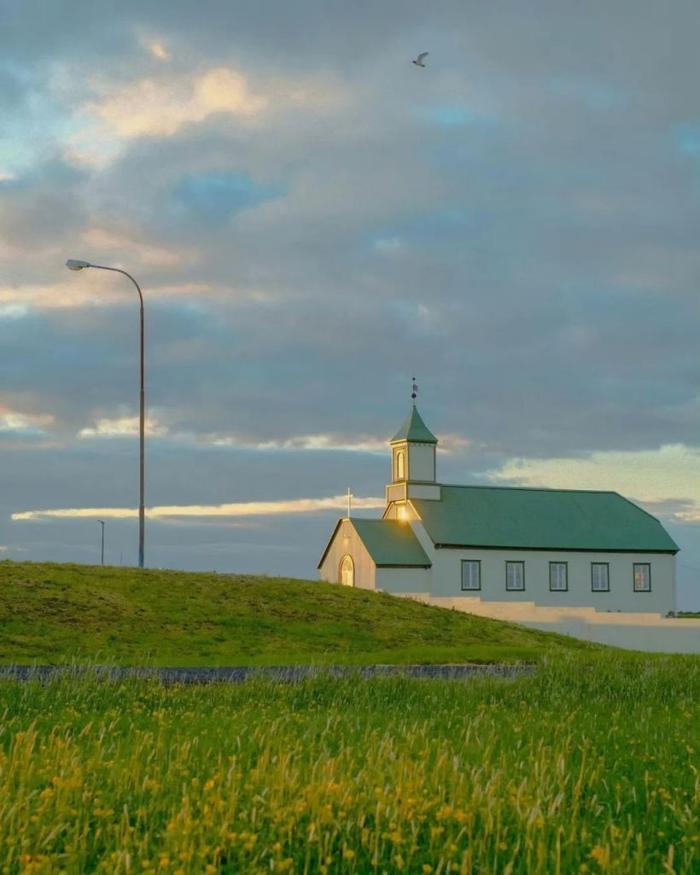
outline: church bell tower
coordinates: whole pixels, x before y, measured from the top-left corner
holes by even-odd
[[[413,385],[411,410],[398,431],[390,441],[392,466],[391,481],[386,490],[387,506],[393,502],[404,503],[412,497],[440,500],[440,488],[436,481],[436,452],[438,441],[425,424],[418,411],[416,404],[417,386],[414,379]]]

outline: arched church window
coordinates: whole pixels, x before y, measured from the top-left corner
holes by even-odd
[[[339,582],[345,586],[354,586],[354,563],[352,557],[349,555],[345,555],[340,562],[339,571]]]
[[[398,451],[396,458],[396,479],[401,480],[405,479],[405,453],[402,451]]]

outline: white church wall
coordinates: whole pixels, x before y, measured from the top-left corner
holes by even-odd
[[[430,591],[430,569],[412,568],[380,568],[376,569],[375,576],[376,588],[381,591],[397,595],[426,596]]]
[[[339,583],[339,567],[342,559],[347,553],[352,557],[355,568],[355,587],[375,590],[375,566],[372,559],[353,526],[351,520],[344,519],[341,524],[319,570],[321,580],[335,583]]]
[[[675,591],[675,557],[669,554],[528,551],[435,549],[421,522],[410,522],[413,530],[432,562],[431,593],[435,596],[475,596],[484,601],[531,602],[545,606],[589,606],[601,611],[628,611],[664,614],[676,610]],[[481,591],[461,591],[461,561],[470,559],[481,561]],[[523,561],[525,570],[525,590],[511,592],[505,588],[505,561]],[[568,591],[549,591],[549,561],[567,562]],[[591,584],[591,562],[603,562],[609,565],[610,592],[593,592]],[[637,592],[633,591],[633,567],[635,563],[649,563],[651,567],[651,592]]]
[[[408,445],[408,468],[409,480],[427,481],[431,482],[435,481],[435,446],[428,444],[414,444],[412,443]]]
[[[566,606],[589,606],[601,611],[631,611],[653,613],[665,613],[675,610],[674,560],[671,555],[614,553],[584,553],[537,551],[465,551],[444,549],[435,552],[442,555],[439,561],[440,574],[434,576],[434,595],[461,592],[461,560],[478,558],[481,562],[481,600],[490,601],[533,602],[538,605],[555,607]],[[525,589],[521,591],[505,590],[506,561],[523,561],[525,571]],[[568,591],[550,591],[549,564],[552,560],[567,562]],[[609,592],[593,592],[591,582],[591,562],[607,563],[609,567]],[[633,591],[633,564],[642,562],[651,565],[651,592],[637,592]]]
[[[397,501],[405,501],[407,490],[407,485],[404,481],[400,483],[390,484],[386,486],[386,498],[387,504]]]

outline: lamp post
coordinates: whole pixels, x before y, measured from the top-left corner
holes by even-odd
[[[105,527],[105,522],[102,520],[97,520],[101,527],[101,565],[104,566],[104,549]]]
[[[102,269],[122,274],[130,279],[138,292],[140,308],[140,421],[139,425],[140,445],[140,490],[139,513],[139,567],[144,568],[145,514],[144,485],[145,481],[144,473],[145,469],[145,405],[144,382],[144,305],[142,291],[135,279],[127,272],[118,268],[94,264],[83,260],[70,259],[65,262],[69,270],[78,271],[87,268]]]

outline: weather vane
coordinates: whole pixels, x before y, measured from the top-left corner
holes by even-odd
[[[417,397],[418,389],[418,384],[417,386],[415,375],[412,379],[412,392],[411,397],[414,403]]]

